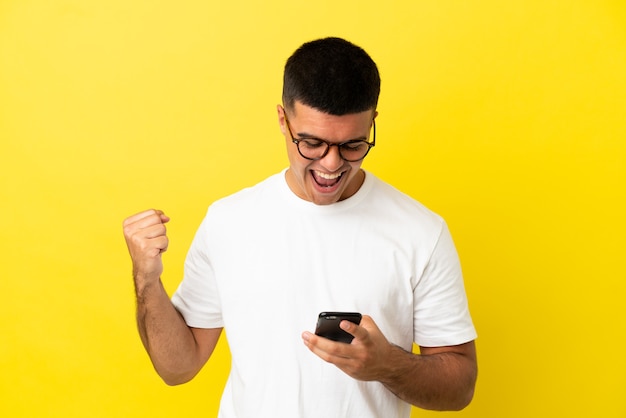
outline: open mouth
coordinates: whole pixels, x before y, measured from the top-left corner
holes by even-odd
[[[344,173],[345,172],[330,174],[321,172],[313,170],[311,172],[313,179],[318,186],[329,189],[337,185],[340,181]]]

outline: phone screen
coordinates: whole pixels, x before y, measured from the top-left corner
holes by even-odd
[[[347,343],[349,344],[354,337],[340,328],[339,325],[342,320],[347,320],[355,324],[359,325],[362,317],[361,313],[351,312],[321,312],[318,317],[315,334],[335,341]]]

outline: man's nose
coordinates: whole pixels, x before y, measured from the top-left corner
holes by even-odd
[[[330,145],[327,153],[320,161],[321,165],[326,169],[331,172],[338,170],[343,165],[344,161],[340,154],[339,145]]]

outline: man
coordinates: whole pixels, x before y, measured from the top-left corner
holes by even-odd
[[[180,384],[192,379],[209,359],[223,328],[227,333],[232,359],[231,372],[220,403],[220,417],[409,417],[411,404],[427,409],[456,410],[464,408],[472,399],[476,377],[475,331],[469,314],[458,257],[444,220],[421,205],[360,168],[363,160],[375,143],[375,122],[380,80],[376,65],[364,50],[340,38],[326,38],[304,44],[286,61],[282,105],[277,107],[279,127],[286,140],[289,168],[263,182],[212,204],[194,239],[186,259],[184,279],[170,301],[161,283],[161,255],[168,247],[165,225],[170,219],[161,211],[149,210],[130,217],[124,222],[124,232],[131,257],[137,297],[137,319],[141,338],[159,375],[169,384]],[[360,326],[343,320],[340,327],[355,337],[350,344],[332,341],[309,332],[321,311],[355,311],[364,313]],[[420,347],[420,354],[410,353],[414,340]]]

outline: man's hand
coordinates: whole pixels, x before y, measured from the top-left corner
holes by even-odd
[[[386,372],[385,367],[388,361],[390,351],[393,347],[388,341],[374,322],[371,317],[364,315],[359,326],[347,320],[341,322],[340,327],[355,337],[351,344],[337,342],[306,332],[302,336],[305,344],[311,351],[324,360],[335,365],[344,372],[355,379],[364,381],[383,380]]]
[[[124,234],[126,242],[133,264],[133,273],[138,287],[158,281],[163,271],[163,266],[161,254],[167,250],[168,246],[168,241],[165,224],[170,220],[161,210],[148,210],[127,218],[123,223]]]
[[[473,341],[454,346],[432,347],[420,347],[422,354],[416,354],[389,343],[371,317],[364,315],[359,326],[345,320],[341,322],[340,327],[355,337],[350,344],[337,342],[306,332],[302,334],[305,345],[320,358],[334,365],[353,378],[365,381],[379,381],[389,390],[401,399],[411,404],[425,409],[442,410],[460,410],[469,404],[473,396],[477,373],[475,345]]]

